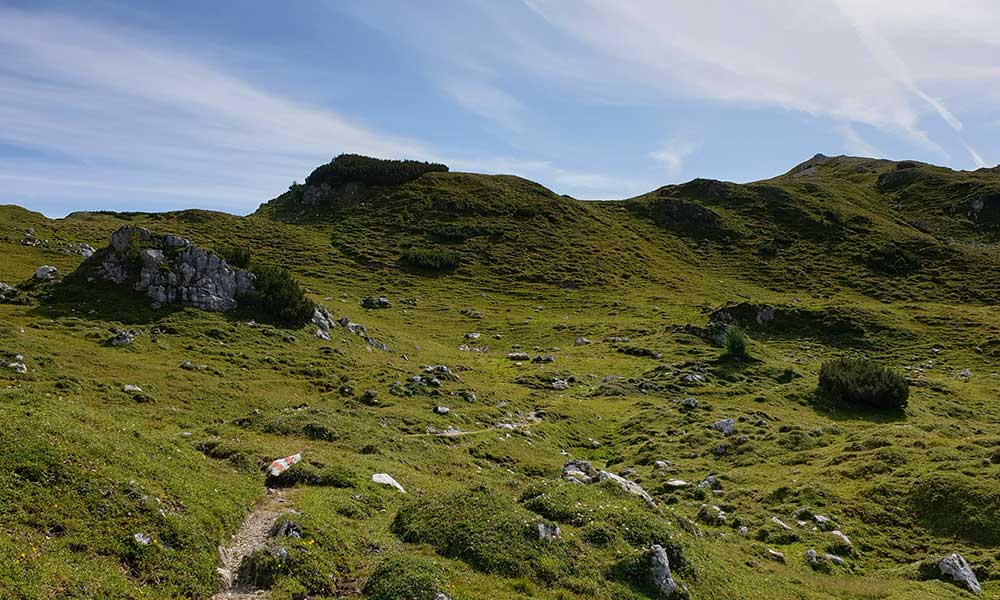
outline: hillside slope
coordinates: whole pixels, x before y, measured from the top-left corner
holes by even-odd
[[[316,598],[484,600],[498,598],[641,600],[666,596],[651,577],[651,546],[662,546],[682,594],[701,599],[909,599],[974,597],[938,571],[938,559],[955,552],[968,560],[986,598],[1000,597],[1000,319],[997,315],[996,171],[957,172],[922,164],[819,155],[776,178],[744,185],[696,179],[621,202],[581,202],[516,177],[432,171],[402,184],[297,185],[247,217],[197,210],[168,213],[78,213],[54,220],[15,206],[0,206],[0,282],[19,286],[0,303],[0,457],[0,598],[206,598],[230,590],[266,591],[271,599]],[[209,312],[176,305],[154,310],[142,293],[62,280],[83,262],[84,245],[100,249],[123,224],[181,236],[204,248],[242,248],[263,264],[285,266],[337,320],[361,325],[384,349],[338,324],[324,340],[312,324],[292,328],[267,322],[249,311]],[[861,355],[902,372],[909,382],[909,404],[903,412],[887,413],[833,405],[816,390],[823,361]],[[580,460],[641,486],[649,500],[622,489],[613,477],[584,486],[565,479],[569,460]],[[751,336],[747,360],[725,355],[717,340],[726,323],[740,324]],[[233,581],[224,581],[220,554],[246,538],[255,540]],[[264,473],[271,461],[299,453],[303,460],[278,477]],[[113,329],[136,332],[131,345],[113,346]],[[41,264],[58,268],[56,280],[33,280]],[[368,296],[388,298],[388,307],[364,308]],[[389,474],[406,493],[380,482]]]

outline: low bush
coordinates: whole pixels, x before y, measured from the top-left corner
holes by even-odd
[[[259,309],[268,317],[290,325],[300,325],[312,318],[315,305],[306,295],[305,291],[288,270],[280,267],[270,266],[256,266],[251,270],[255,277],[254,285],[256,292],[252,298]]]
[[[725,350],[725,355],[734,358],[742,360],[749,358],[749,349],[750,341],[748,336],[743,328],[737,325],[731,324],[725,330],[723,336],[723,343]]]
[[[226,246],[216,249],[216,253],[231,267],[238,269],[248,269],[251,263],[252,253],[247,249],[235,246]]]
[[[446,271],[455,269],[461,264],[461,255],[456,252],[440,249],[418,248],[412,248],[402,253],[401,262],[406,265],[417,268],[436,271]]]
[[[819,377],[819,388],[829,399],[848,406],[886,410],[903,410],[908,405],[909,387],[905,378],[897,371],[883,367],[870,360],[851,358],[841,358],[824,362],[821,367]]]
[[[371,185],[396,185],[411,181],[429,172],[448,172],[448,167],[442,164],[408,160],[394,160],[380,159],[354,154],[341,154],[327,164],[316,168],[306,179],[306,184],[313,185],[324,183],[335,185],[351,182],[359,182]]]
[[[383,560],[375,570],[363,590],[366,597],[372,600],[435,600],[444,584],[444,577],[441,569],[431,561],[420,557],[397,555]]]
[[[283,537],[281,545],[259,549],[245,558],[239,566],[238,580],[242,583],[257,588],[269,589],[278,586],[288,587],[290,583],[294,583],[294,587],[315,595],[332,595],[335,591],[335,580],[333,576],[338,573],[339,567],[315,546],[306,541]]]

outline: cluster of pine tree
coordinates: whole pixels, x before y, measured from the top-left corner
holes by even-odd
[[[324,183],[335,185],[350,182],[360,182],[371,185],[394,185],[404,183],[415,179],[426,173],[433,172],[448,172],[448,167],[444,164],[407,160],[396,160],[380,159],[354,154],[340,154],[329,163],[316,168],[306,179],[306,184],[313,185]]]

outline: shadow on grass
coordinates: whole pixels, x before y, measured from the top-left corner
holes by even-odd
[[[120,323],[125,326],[150,326],[159,324],[184,311],[197,309],[173,303],[157,309],[151,307],[149,297],[124,287],[104,282],[82,283],[69,279],[60,282],[39,286],[34,294],[39,304],[28,311],[29,315],[52,319],[71,318],[107,323]],[[206,314],[216,315],[230,323],[245,322],[251,320],[273,327],[298,329],[301,325],[289,324],[270,317],[262,311],[253,307],[241,307],[224,312],[202,311]]]
[[[907,420],[905,409],[891,409],[871,407],[859,407],[846,404],[825,394],[817,387],[808,397],[808,404],[817,412],[835,421],[867,421],[873,423],[894,423]]]

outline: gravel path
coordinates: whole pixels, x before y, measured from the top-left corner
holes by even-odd
[[[218,569],[223,578],[223,589],[212,596],[211,600],[260,600],[268,597],[268,592],[264,590],[254,590],[237,584],[236,580],[240,564],[245,557],[264,545],[274,524],[281,515],[291,511],[290,507],[285,506],[286,500],[283,490],[268,489],[267,495],[246,518],[239,529],[226,545],[218,547],[222,566]]]

